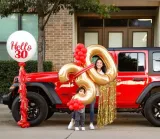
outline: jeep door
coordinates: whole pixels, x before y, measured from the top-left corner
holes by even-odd
[[[127,51],[116,51],[118,67],[117,87],[117,100],[118,108],[136,108],[139,106],[136,104],[136,100],[143,90],[147,84],[148,80],[148,73],[147,75],[148,67],[148,51],[136,50],[138,51],[134,50],[130,51],[126,50]]]

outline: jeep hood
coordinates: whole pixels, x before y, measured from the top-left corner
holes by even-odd
[[[59,81],[58,74],[58,72],[39,72],[37,73],[28,73],[26,74],[27,78],[27,82],[55,82]]]

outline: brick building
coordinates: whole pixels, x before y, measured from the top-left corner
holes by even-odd
[[[73,42],[74,38],[73,36],[74,32],[73,33],[74,28],[73,27],[74,23],[74,19],[73,15],[69,15],[67,10],[65,10],[61,11],[56,15],[52,15],[47,24],[45,32],[45,38],[46,43],[45,48],[45,60],[53,61],[54,69],[54,70],[58,70],[61,66],[67,63],[69,63],[73,61],[73,46],[74,46]]]
[[[103,19],[98,16],[94,14],[79,14],[69,15],[67,10],[62,10],[56,15],[52,15],[47,24],[45,31],[45,60],[53,61],[54,70],[58,70],[63,64],[69,63],[73,61],[73,54],[76,44],[80,42],[85,44],[87,48],[87,46],[91,44],[101,44],[107,48],[120,47],[160,47],[160,0],[132,0],[134,1],[126,0],[100,0],[101,3],[110,4],[114,4],[120,8],[120,12],[111,14],[111,18],[107,19]],[[7,18],[1,19],[0,20],[0,60],[9,60],[5,47],[6,40],[9,35],[13,32],[17,30],[23,29],[28,31],[33,34],[37,38],[38,31],[37,20],[38,20],[36,15],[26,14],[22,16],[14,14]]]

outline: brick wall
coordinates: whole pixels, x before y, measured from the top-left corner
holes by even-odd
[[[72,15],[69,15],[67,10],[61,10],[58,14],[54,15],[51,16],[46,26],[45,31],[46,50],[45,53],[45,60],[49,60],[53,62],[54,67],[53,68],[54,71],[58,71],[63,65],[69,63],[73,61],[72,41],[72,20]]]

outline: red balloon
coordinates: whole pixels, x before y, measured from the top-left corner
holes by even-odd
[[[76,64],[80,66],[81,65],[81,61],[78,60],[77,59]]]
[[[79,105],[76,110],[80,110],[80,109]]]
[[[85,62],[86,64],[86,60],[84,59],[80,61],[84,64]]]
[[[70,105],[73,105],[75,103],[72,101],[70,101]]]
[[[84,47],[84,44],[79,43],[78,45],[77,43],[77,48],[80,49]]]
[[[84,107],[85,106],[81,105],[80,104],[79,109],[83,109]]]
[[[75,51],[77,55],[78,53],[78,52],[82,51],[80,49],[76,49],[76,51]]]
[[[72,106],[77,107],[78,105],[78,103],[74,103],[74,105]]]
[[[76,99],[76,102],[79,106],[79,101],[80,100]]]
[[[74,99],[74,103],[78,103],[78,100],[76,99]]]
[[[83,53],[87,53],[87,49],[86,48],[82,48],[81,50]]]
[[[84,60],[86,58],[84,56],[80,56],[80,60]]]
[[[80,58],[77,54],[75,57],[76,60],[80,60]]]
[[[73,110],[73,106],[71,104],[69,107],[70,110]]]
[[[74,53],[74,57],[76,57],[76,55],[78,54]]]
[[[79,100],[78,101],[78,102],[81,106],[82,102]]]
[[[83,53],[83,56],[86,58],[87,55]]]
[[[74,107],[74,110],[79,110],[79,106],[78,105]]]
[[[83,52],[79,51],[81,52],[78,52],[79,57],[80,56],[83,56]]]

